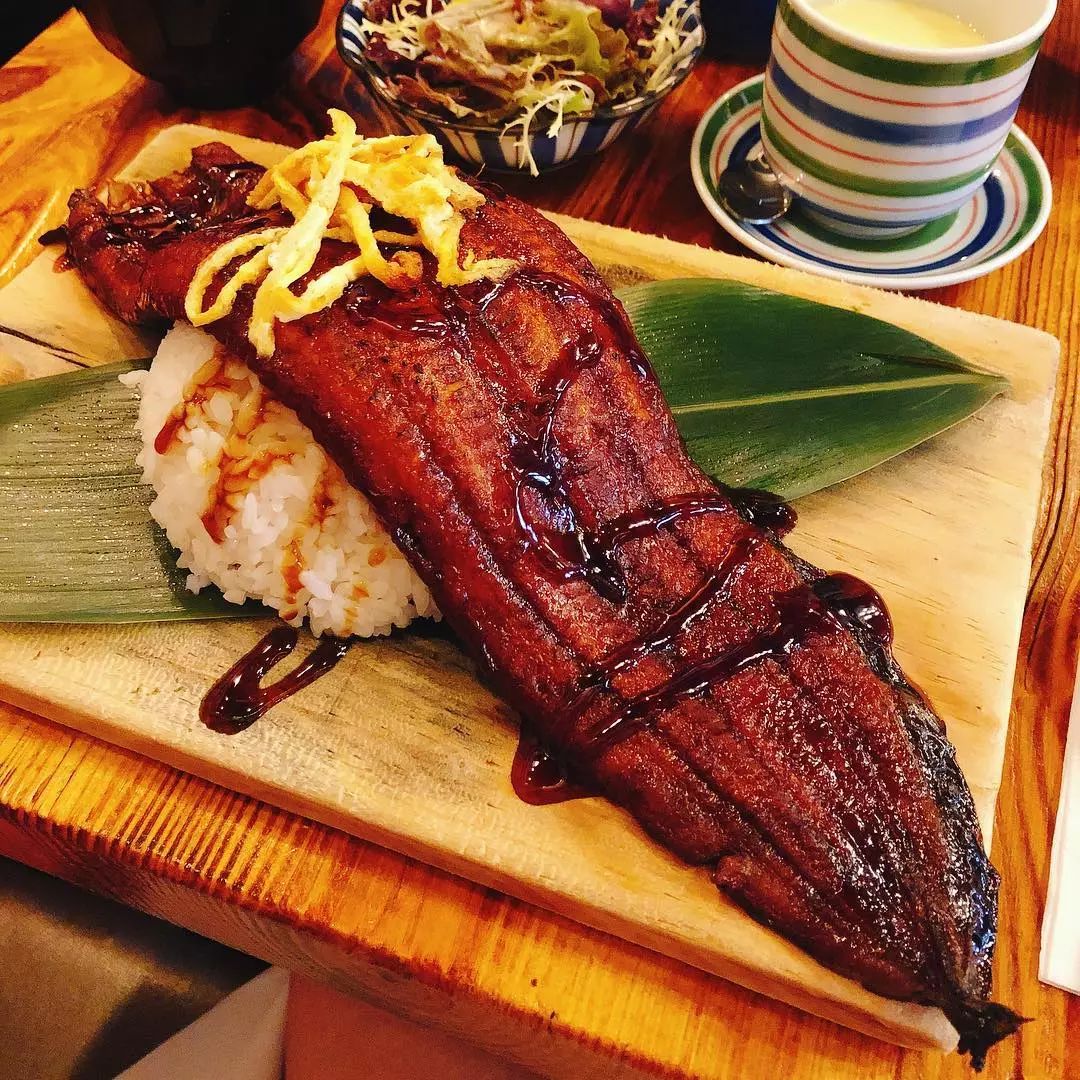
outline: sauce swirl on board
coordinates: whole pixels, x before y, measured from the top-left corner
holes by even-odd
[[[570,780],[561,762],[547,751],[527,729],[522,728],[511,770],[511,782],[513,789],[520,799],[530,805],[550,805],[575,799],[591,797],[594,793]]]
[[[275,627],[221,677],[206,694],[200,708],[200,718],[207,727],[222,734],[236,734],[249,727],[275,705],[310,684],[333,668],[347,652],[350,641],[324,636],[298,667],[273,684],[263,687],[262,681],[276,665],[292,653],[298,641],[298,631],[285,623]]]

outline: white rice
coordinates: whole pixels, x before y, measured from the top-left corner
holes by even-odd
[[[419,616],[438,616],[430,595],[375,516],[366,498],[347,482],[339,467],[327,457],[295,413],[269,397],[247,365],[221,350],[209,335],[180,323],[165,337],[148,372],[135,372],[121,378],[141,394],[138,426],[144,446],[137,459],[156,494],[150,511],[179,553],[179,565],[190,572],[186,584],[193,593],[213,583],[232,604],[258,598],[295,626],[307,620],[314,635],[383,635]],[[154,443],[171,418],[175,433],[158,454]]]

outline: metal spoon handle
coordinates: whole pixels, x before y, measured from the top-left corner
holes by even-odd
[[[783,184],[767,160],[762,150],[756,155],[734,165],[728,166],[721,174],[718,184],[718,193],[721,204],[732,217],[749,224],[770,224],[787,214],[792,204],[792,194]]]

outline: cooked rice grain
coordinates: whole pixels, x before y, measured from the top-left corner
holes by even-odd
[[[138,425],[144,446],[137,460],[157,495],[149,509],[179,553],[178,564],[189,571],[187,586],[195,593],[212,582],[232,604],[258,598],[295,626],[307,620],[314,635],[383,635],[419,616],[438,616],[431,596],[375,516],[367,499],[347,482],[339,467],[327,457],[295,413],[269,397],[247,365],[225,352],[205,333],[180,323],[164,339],[149,371],[123,377],[141,396]]]

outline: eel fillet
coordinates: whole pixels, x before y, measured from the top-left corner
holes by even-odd
[[[556,226],[515,198],[482,184],[487,203],[468,216],[461,243],[479,257],[515,258],[522,267],[499,286],[446,290],[429,278],[405,295],[361,281],[330,309],[277,327],[275,354],[260,359],[246,339],[251,290],[209,332],[252,366],[272,393],[296,411],[375,509],[431,589],[445,618],[533,732],[583,780],[631,813],[655,839],[689,863],[709,869],[717,886],[753,916],[841,974],[886,997],[939,1006],[959,1031],[961,1048],[979,1068],[989,1048],[1023,1021],[989,999],[999,877],[986,857],[970,793],[940,720],[895,664],[885,639],[864,619],[845,617],[833,580],[798,559],[691,462],[622,309],[588,260]],[[94,291],[120,318],[139,323],[183,319],[185,293],[199,263],[225,240],[270,223],[244,202],[261,171],[218,143],[196,149],[189,169],[146,185],[112,190],[105,204],[85,190],[72,195],[67,232],[70,256]],[[353,254],[330,240],[321,249],[315,273]]]

